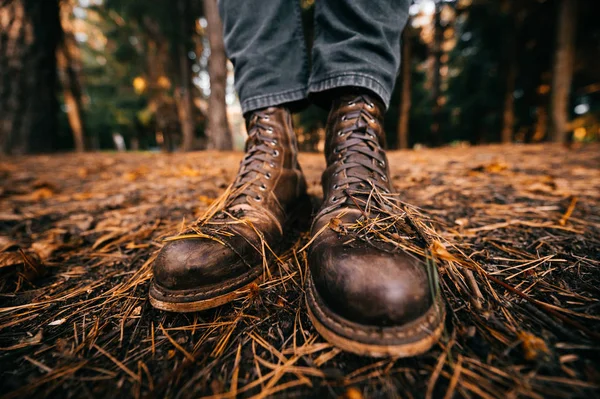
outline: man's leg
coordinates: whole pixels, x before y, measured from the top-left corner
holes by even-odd
[[[409,1],[332,0],[317,2],[316,18],[317,32],[313,53],[313,67],[309,90],[316,100],[329,100],[331,108],[326,129],[326,152],[327,168],[322,176],[324,202],[312,226],[313,240],[308,251],[310,276],[307,280],[306,300],[311,321],[324,338],[340,348],[363,355],[382,356],[413,356],[428,350],[438,339],[443,329],[444,309],[438,286],[436,271],[424,257],[427,249],[425,241],[415,226],[409,221],[393,191],[384,144],[383,116],[389,102],[399,64],[401,32],[407,19]]]
[[[219,0],[219,8],[224,27],[224,39],[227,55],[234,65],[235,79],[235,86],[239,96],[244,113],[253,110],[281,104],[305,100],[307,91],[309,67],[302,26],[299,0]]]
[[[315,38],[312,54],[312,70],[309,82],[309,91],[318,100],[322,99],[317,94],[334,89],[352,87],[366,89],[378,96],[387,108],[400,64],[400,37],[408,18],[408,10],[411,0],[376,1],[364,0],[329,0],[315,2]]]
[[[229,302],[242,294],[249,285],[266,275],[263,265],[272,258],[271,250],[278,250],[293,220],[310,218],[311,207],[306,191],[306,183],[297,161],[297,148],[289,106],[306,98],[307,63],[298,2],[287,0],[222,0],[219,4],[224,23],[226,50],[235,67],[236,85],[245,115],[248,134],[246,153],[234,182],[220,206],[179,235],[171,237],[159,253],[153,266],[154,278],[150,290],[150,304],[160,309],[178,312],[196,311],[214,307]]]

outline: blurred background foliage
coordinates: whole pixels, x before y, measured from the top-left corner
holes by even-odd
[[[0,0],[0,152],[12,154],[72,150],[190,150],[243,148],[245,134],[243,117],[233,87],[233,68],[225,59],[216,0],[43,0]],[[592,0],[417,0],[411,5],[409,22],[403,34],[403,63],[385,122],[390,148],[468,144],[553,141],[566,143],[598,140],[600,129],[600,47],[600,2]],[[308,151],[322,150],[326,112],[312,105],[294,118],[301,148]],[[306,38],[309,47],[313,36],[312,16],[315,0],[301,0]]]

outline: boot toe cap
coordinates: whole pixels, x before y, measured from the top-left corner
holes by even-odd
[[[213,240],[200,238],[188,238],[168,241],[160,251],[153,265],[154,278],[157,284],[164,288],[172,290],[182,290],[219,283],[248,268],[239,256],[229,247]]]
[[[425,264],[408,254],[383,252],[369,246],[352,247],[341,245],[332,245],[311,251],[309,259],[313,281],[320,297],[331,310],[350,321],[367,325],[386,326],[401,325],[416,319],[425,313],[433,304],[432,285]]]

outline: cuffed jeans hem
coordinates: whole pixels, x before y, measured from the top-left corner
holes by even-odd
[[[387,90],[385,86],[376,79],[370,76],[361,73],[351,72],[347,72],[320,79],[311,80],[309,84],[309,95],[337,88],[348,87],[358,87],[365,88],[373,92],[382,100],[386,109],[388,108],[391,96],[391,91]]]
[[[307,87],[303,87],[298,89],[289,90],[277,93],[257,96],[252,97],[241,101],[241,106],[243,114],[259,109],[290,103],[306,100],[307,96]]]

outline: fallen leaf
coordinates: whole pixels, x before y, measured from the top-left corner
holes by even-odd
[[[184,176],[195,177],[200,176],[204,173],[187,165],[184,166],[180,167],[180,176]]]
[[[215,200],[216,199],[212,198],[202,195],[201,194],[198,198],[198,200],[202,203],[203,203],[207,205],[211,205]]]
[[[521,341],[521,343],[524,354],[525,359],[531,361],[539,359],[546,356],[550,355],[550,351],[547,346],[545,341],[531,333],[526,331],[521,331],[516,334]]]
[[[55,244],[50,242],[36,242],[31,245],[31,249],[42,259],[40,260],[45,260],[49,258],[56,250],[60,248],[60,245]]]
[[[23,258],[20,253],[16,252],[8,252],[3,253],[0,253],[0,268],[3,268],[13,266],[22,265],[24,262]]]
[[[131,182],[135,181],[147,174],[148,174],[149,170],[146,166],[142,166],[132,171],[128,172],[127,172],[123,174],[123,178],[128,181]]]
[[[480,165],[471,169],[471,172],[484,172],[492,174],[496,174],[506,170],[510,167],[507,163],[500,161],[493,161],[493,162],[486,164]]]
[[[17,243],[13,240],[8,237],[4,236],[0,236],[0,253],[7,251],[7,250],[17,246]]]
[[[12,197],[14,200],[22,202],[38,201],[48,199],[54,196],[55,192],[50,188],[46,187],[42,187],[35,190],[29,194],[21,195]]]
[[[23,339],[19,342],[26,344],[31,345],[33,345],[41,343],[43,337],[43,333],[41,329],[35,334],[35,335],[28,338]]]
[[[438,241],[433,241],[430,247],[430,250],[433,255],[437,258],[448,261],[454,262],[458,262],[458,259],[447,250],[443,244]]]
[[[343,397],[346,399],[363,399],[364,397],[361,392],[361,391],[354,387],[351,387],[347,389]]]
[[[456,224],[460,226],[466,226],[468,223],[468,219],[464,218],[460,218],[455,220],[455,224]]]

